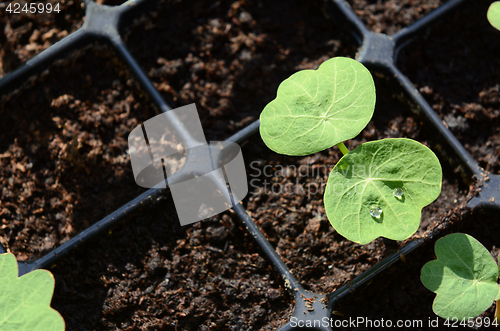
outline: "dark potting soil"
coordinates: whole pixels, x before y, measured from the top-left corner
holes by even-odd
[[[130,131],[141,122],[156,114],[128,76],[128,72],[109,49],[94,48],[74,55],[69,59],[52,66],[33,83],[33,87],[23,89],[3,98],[0,107],[3,117],[0,134],[1,157],[0,180],[2,184],[1,231],[2,244],[11,251],[21,260],[38,257],[56,247],[143,191],[136,185],[130,175],[130,164],[127,152],[127,137]]]
[[[440,22],[420,41],[416,42],[401,52],[399,63],[402,70],[415,85],[447,126],[485,170],[491,173],[500,173],[500,166],[498,159],[500,152],[500,59],[498,55],[500,51],[500,32],[492,27],[486,19],[486,12],[491,1],[475,1]]]
[[[365,24],[368,28],[377,33],[394,34],[403,28],[408,26],[426,14],[437,8],[447,1],[440,0],[422,0],[418,1],[410,0],[348,0],[355,12]]]
[[[500,153],[499,126],[499,92],[500,63],[498,59],[499,45],[496,41],[500,36],[500,32],[491,27],[486,18],[486,12],[491,1],[473,1],[435,25],[422,40],[416,41],[402,51],[398,63],[399,68],[408,76],[453,133],[485,170],[491,173],[499,173],[498,157]],[[432,305],[435,295],[423,287],[420,281],[420,270],[425,263],[435,258],[434,249],[435,239],[420,249],[406,257],[405,262],[396,264],[383,276],[357,291],[358,295],[353,295],[340,302],[335,309],[343,313],[343,318],[364,316],[372,320],[388,319],[392,320],[421,321],[423,326],[415,329],[432,329],[429,325],[429,319],[435,322],[436,318],[432,311]],[[499,243],[496,235],[498,231],[497,212],[477,211],[472,213],[462,210],[457,215],[456,211],[444,218],[452,224],[439,236],[456,232],[466,233],[475,237],[489,250],[494,258],[498,260]],[[493,318],[494,305],[477,318],[479,322]],[[443,319],[437,319],[440,328],[445,328]],[[474,329],[491,329],[478,324]],[[454,329],[470,329],[459,327]],[[370,329],[365,327],[357,330]]]
[[[450,328],[454,330],[486,330],[497,329],[492,326],[488,327],[484,326],[487,321],[492,322],[494,313],[494,305],[475,319],[477,323],[473,328],[460,326],[460,321],[452,326],[446,326],[446,320],[438,317],[432,312],[432,303],[436,295],[425,288],[420,281],[420,270],[426,262],[435,259],[434,247],[435,239],[417,250],[406,256],[405,260],[394,265],[384,273],[384,277],[378,277],[368,285],[360,288],[351,295],[339,301],[334,309],[337,313],[337,319],[345,321],[361,316],[373,323],[382,320],[390,320],[395,326],[398,320],[407,325],[401,329],[416,330],[440,330]],[[459,232],[469,234],[481,242],[491,253],[494,258],[498,263],[499,244],[497,234],[499,230],[498,215],[491,212],[481,211],[470,213],[464,211],[447,218],[451,224],[440,235],[445,235]],[[372,330],[376,328],[367,327],[367,322],[356,328],[349,328],[349,330]],[[478,221],[482,223],[478,227]]]
[[[252,192],[248,202],[248,209],[253,217],[295,275],[307,289],[323,293],[329,293],[361,273],[399,247],[397,243],[380,238],[364,246],[352,242],[337,234],[330,224],[325,214],[322,198],[330,169],[343,155],[335,148],[305,158],[294,158],[275,155],[252,164],[248,174]],[[377,105],[374,117],[365,130],[356,138],[347,142],[347,147],[352,150],[363,142],[387,138],[408,137],[432,146],[432,141],[422,134],[420,121],[403,105],[384,95],[388,93],[382,82],[377,81]],[[438,200],[423,210],[421,226],[415,236],[419,236],[440,222],[452,209],[462,209],[468,189],[445,177],[441,194]],[[261,144],[253,144],[259,153],[265,154],[266,147]],[[279,175],[267,179],[264,172],[273,172]]]
[[[6,73],[15,69],[32,57],[73,32],[80,28],[83,22],[84,10],[81,5],[81,1],[67,0],[52,0],[40,2],[45,5],[43,13],[38,12],[34,14],[30,13],[26,13],[21,10],[19,14],[6,12],[9,2],[14,10],[14,3],[20,4],[22,9],[28,1],[20,0],[22,1],[8,2],[3,2],[0,12],[0,30],[4,32],[0,36],[0,77]],[[51,4],[54,10],[59,3],[59,13],[53,10],[49,13],[49,9],[48,4]]]
[[[234,213],[230,211],[194,225],[180,228],[170,194],[150,206],[142,208],[109,232],[70,253],[50,269],[57,279],[53,305],[65,318],[68,330],[272,330],[289,320],[294,304],[280,277],[272,268]],[[54,64],[28,87],[2,99],[0,111],[5,119],[0,130],[1,238],[3,244],[21,260],[35,258],[57,246],[143,191],[134,183],[127,154],[127,135],[138,123],[155,115],[155,109],[113,51],[104,46],[95,46]],[[326,59],[336,56],[355,56],[356,50],[353,40],[332,23],[329,3],[296,1],[292,7],[289,1],[198,1],[194,3],[168,1],[128,33],[126,43],[166,100],[175,107],[196,102],[207,140],[222,140],[256,120],[264,106],[274,98],[278,84],[297,70],[315,68]],[[329,171],[341,156],[336,147],[309,157],[295,158],[277,155],[268,150],[256,134],[243,148],[250,187],[249,197],[243,201],[246,208],[295,275],[307,289],[328,293],[355,277],[398,248],[400,244],[379,239],[365,246],[352,243],[335,233],[326,218],[322,202],[322,191]],[[374,118],[360,136],[346,143],[350,150],[366,141],[390,137],[413,138],[432,147],[436,142],[422,127],[421,121],[402,104],[389,97],[383,82],[377,80],[377,107]],[[453,171],[446,171],[441,198],[424,210],[419,235],[443,221],[463,217],[468,185],[453,180]],[[387,22],[396,5],[384,6],[381,14],[373,15],[370,5],[363,16],[373,18],[373,26],[389,32],[409,24],[437,5],[435,1],[413,1],[404,4],[402,14]],[[378,288],[367,287],[367,298],[381,299]],[[25,49],[28,44],[1,43],[15,53],[16,48]],[[432,258],[431,254],[418,260],[422,265]],[[390,284],[396,288],[402,284],[396,280]],[[381,8],[378,1],[373,8],[378,12]],[[424,317],[435,316],[426,309]],[[261,172],[272,170],[272,177]],[[411,286],[422,288],[415,280]]]

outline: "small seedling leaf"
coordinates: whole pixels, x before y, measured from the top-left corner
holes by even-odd
[[[369,243],[380,236],[395,240],[402,240],[406,239],[416,232],[420,223],[421,215],[421,209],[436,199],[439,195],[441,190],[442,172],[439,160],[431,150],[418,142],[409,139],[400,138],[396,139],[387,139],[364,143],[343,157],[336,165],[329,176],[324,197],[326,213],[334,229],[349,240],[363,244]]]
[[[315,153],[333,146],[341,142],[355,137],[368,123],[373,115],[375,103],[375,89],[372,77],[368,70],[360,63],[352,59],[341,57],[337,57],[326,61],[316,70],[303,70],[296,73],[281,83],[277,92],[277,97],[265,107],[260,117],[261,121],[260,132],[263,140],[270,149],[281,154],[301,156]]]
[[[433,304],[433,312],[444,318],[451,318],[456,317],[459,321],[463,318],[476,317],[491,306],[499,290],[497,282],[498,274],[498,266],[486,248],[474,238],[468,235],[460,233],[454,233],[446,236],[438,240],[435,245],[435,252],[437,259],[426,263],[421,270],[421,280],[424,286],[437,294]]]
[[[500,1],[496,1],[491,4],[487,12],[487,18],[491,25],[495,28],[499,30],[500,30]]]
[[[55,310],[50,307],[50,304],[54,289],[55,282],[51,273],[46,270],[36,270],[18,278],[18,271],[17,262],[13,254],[7,254],[0,254],[0,330],[4,331],[15,330],[46,331],[63,331],[65,328],[65,323],[61,315]]]

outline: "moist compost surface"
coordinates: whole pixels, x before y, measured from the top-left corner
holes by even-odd
[[[485,18],[485,14],[491,1],[476,1],[474,5],[470,5],[443,20],[432,29],[432,33],[427,34],[425,38],[413,44],[402,52],[399,61],[402,70],[416,86],[452,132],[486,171],[493,173],[500,173],[500,166],[498,159],[500,152],[500,114],[499,110],[500,100],[500,59],[498,55],[500,51],[500,31],[493,28]]]
[[[127,151],[127,135],[141,122],[158,112],[116,53],[108,46],[95,44],[50,65],[45,72],[33,78],[21,89],[0,99],[0,182],[2,186],[0,208],[0,241],[21,261],[39,258],[144,191],[134,183]],[[295,302],[274,270],[232,210],[197,224],[180,227],[169,192],[155,202],[133,213],[111,230],[71,252],[50,268],[57,280],[52,306],[64,315],[68,330],[275,330],[290,319]],[[358,48],[352,39],[334,21],[330,4],[322,1],[257,1],[166,1],[127,31],[125,40],[130,50],[168,103],[175,107],[195,102],[208,140],[223,140],[257,119],[264,106],[275,97],[278,83],[300,69],[315,69],[324,61],[335,56],[354,57]],[[308,157],[290,157],[274,154],[256,134],[242,147],[249,183],[249,196],[243,201],[246,209],[305,289],[328,294],[368,269],[404,244],[380,239],[362,247],[337,235],[326,217],[321,196],[330,170],[342,155],[335,147]],[[493,77],[486,83],[472,79],[470,91],[466,98],[452,88],[442,88],[442,74],[433,70],[433,55],[445,61],[447,54],[453,54],[454,63],[468,63],[470,54],[447,48],[448,43],[458,43],[449,31],[451,23],[435,26],[436,36],[449,39],[431,47],[425,41],[413,45],[401,57],[401,66],[434,106],[442,104],[444,121],[451,112],[457,123],[468,123],[455,132],[487,170],[496,171],[496,126],[492,126],[493,134],[481,139],[478,120],[497,121],[498,103]],[[334,308],[344,316],[401,319],[435,319],[431,309],[433,296],[418,280],[420,267],[433,257],[431,243],[412,255]],[[64,15],[44,17],[0,16],[6,35],[1,41],[2,75],[82,25],[83,10],[78,2],[68,2]],[[358,137],[345,143],[350,150],[367,141],[391,137],[410,137],[431,147],[440,142],[402,102],[394,98],[383,80],[377,78],[377,105],[374,118]],[[470,183],[459,182],[453,169],[445,169],[443,191],[437,201],[424,209],[418,237],[444,223],[469,225],[485,215],[469,214],[465,209]],[[376,32],[394,33],[440,5],[442,1],[351,1],[356,12]],[[466,23],[469,53],[484,46],[475,33],[487,31],[482,10],[477,8]],[[487,102],[478,112],[454,106],[479,101]],[[489,46],[489,67],[496,65],[494,46]],[[426,61],[424,74],[420,74],[416,64]],[[449,77],[450,84],[463,84],[459,77]],[[455,23],[465,20],[458,14],[450,16]],[[490,38],[499,37],[499,33],[488,31]],[[444,92],[454,91],[451,97]]]

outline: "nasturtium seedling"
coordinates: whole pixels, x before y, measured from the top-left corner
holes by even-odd
[[[500,299],[499,287],[497,281],[499,270],[497,264],[488,251],[481,243],[471,236],[460,233],[454,233],[446,236],[438,240],[435,245],[435,254],[437,259],[426,263],[421,270],[421,280],[424,286],[436,294],[433,304],[433,310],[439,317],[463,319],[475,318],[492,305],[493,301]]]
[[[372,77],[368,70],[360,63],[352,59],[341,57],[336,57],[326,61],[316,70],[303,70],[294,74],[280,84],[277,93],[277,97],[266,106],[260,116],[261,121],[260,130],[262,139],[269,148],[277,153],[295,156],[303,156],[321,151],[358,135],[368,123],[373,115],[375,103],[375,89]]]
[[[17,262],[13,254],[8,253],[6,254],[0,254],[0,330],[4,331],[17,330],[42,331],[61,331],[65,330],[65,324],[63,318],[57,311],[50,307],[50,304],[54,289],[54,278],[50,272],[46,270],[36,270],[18,278],[18,269]]]
[[[365,244],[381,236],[396,240],[404,240],[417,231],[420,221],[422,208],[436,199],[441,190],[442,171],[439,161],[432,151],[418,142],[408,139],[389,139],[365,143],[350,153],[342,141],[356,137],[368,123],[373,115],[375,104],[375,88],[371,74],[362,64],[352,59],[338,57],[326,61],[316,70],[305,70],[296,73],[280,84],[276,98],[265,107],[261,115],[260,133],[265,144],[274,151],[282,154],[300,156],[318,152],[337,145],[344,156],[333,169],[329,177],[324,196],[325,207],[328,218],[335,229],[349,240]]]
[[[368,243],[380,236],[395,240],[402,240],[406,239],[416,232],[420,224],[422,208],[436,199],[441,192],[442,172],[440,162],[431,150],[425,146],[411,139],[397,138],[399,139],[386,139],[364,143],[344,156],[335,166],[329,176],[325,191],[324,198],[326,213],[333,227],[342,235],[352,241],[364,244]]]
[[[491,25],[497,29],[500,30],[500,1],[494,1],[490,6],[487,12],[487,18]]]

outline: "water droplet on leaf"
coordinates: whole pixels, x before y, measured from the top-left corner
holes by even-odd
[[[370,212],[371,216],[377,218],[377,219],[380,218],[380,217],[382,213],[383,212],[381,208],[377,206],[373,206],[370,210]]]
[[[398,198],[396,199],[401,199],[403,197],[404,193],[402,189],[400,188],[395,188],[393,192],[394,197]]]

